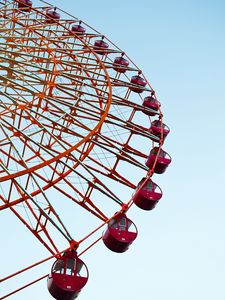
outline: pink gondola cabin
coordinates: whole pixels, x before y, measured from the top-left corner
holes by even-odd
[[[103,241],[106,246],[106,247],[115,252],[121,253],[126,251],[135,239],[136,239],[137,235],[137,229],[133,222],[129,219],[127,218],[125,214],[120,214],[122,215],[118,215],[114,218],[108,223],[108,227],[103,236]]]
[[[162,149],[161,148],[155,165],[154,172],[158,174],[160,174],[164,173],[166,169],[171,162],[172,160],[169,154]],[[159,147],[154,147],[150,152],[149,156],[147,158],[146,163],[145,163],[147,167],[152,168],[155,162],[157,156],[158,150],[159,152]]]
[[[146,98],[145,96],[143,103],[143,107],[146,108],[143,112],[147,115],[151,116],[155,116],[156,115],[158,111],[160,106],[160,102],[156,100],[153,96],[147,96]]]
[[[131,81],[132,86],[130,86],[130,90],[132,91],[140,94],[141,93],[144,91],[144,87],[145,87],[147,83],[144,78],[140,76],[140,72],[139,71],[138,75],[132,76]]]
[[[51,24],[57,23],[57,22],[60,18],[60,14],[56,12],[56,9],[52,10],[50,10],[46,12],[46,23]]]
[[[143,178],[139,183],[137,187],[137,191],[134,193],[133,198],[134,203],[140,208],[144,210],[152,210],[156,205],[161,198],[162,196],[162,191],[160,187],[149,178],[150,179]]]
[[[119,57],[117,57],[115,58],[113,64],[113,69],[118,72],[121,73],[125,73],[129,64],[129,61],[124,58],[123,55]]]
[[[107,53],[107,49],[109,48],[108,42],[107,44],[103,39],[103,36],[101,40],[96,40],[94,43],[93,49],[94,49],[97,54],[101,55],[105,55]]]
[[[81,22],[78,23],[80,24],[73,25],[71,29],[73,33],[77,34],[78,35],[83,35],[86,31],[86,30],[81,24]]]
[[[33,4],[31,0],[17,0],[18,4],[18,7],[21,11],[28,12],[31,10],[32,6],[32,4]]]
[[[155,120],[151,123],[151,127],[149,128],[149,132],[155,136],[156,136],[156,140],[154,137],[151,138],[152,140],[157,142],[162,137],[163,142],[168,134],[169,134],[170,130],[168,126],[160,121],[161,120]]]
[[[77,253],[74,251],[68,251],[60,258],[56,260],[52,267],[51,273],[48,277],[48,289],[50,293],[55,299],[60,300],[73,300],[77,297],[81,290],[86,284],[88,280],[88,270],[86,266],[82,260],[77,257]]]

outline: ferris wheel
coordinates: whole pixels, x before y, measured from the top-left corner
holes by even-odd
[[[124,52],[103,35],[82,21],[51,5],[44,1],[18,0],[0,0],[0,169],[0,214],[8,212],[20,221],[33,236],[38,240],[49,253],[46,258],[0,278],[1,284],[50,260],[54,262],[49,274],[38,278],[0,296],[2,300],[47,277],[49,293],[57,300],[71,300],[76,298],[88,280],[88,268],[82,260],[81,255],[102,240],[104,246],[117,253],[125,252],[137,236],[137,227],[127,215],[128,210],[133,204],[144,210],[152,210],[162,196],[162,190],[152,179],[153,174],[163,174],[171,161],[170,155],[162,148],[170,127],[163,123],[161,107],[155,92],[141,71]],[[71,230],[67,214],[73,214],[76,227]],[[102,228],[106,230],[102,236]]]

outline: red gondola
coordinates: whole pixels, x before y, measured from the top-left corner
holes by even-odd
[[[123,53],[122,52],[122,56],[118,57],[115,58],[113,64],[113,69],[116,71],[120,73],[125,73],[129,64],[129,61],[127,60],[123,57]]]
[[[18,4],[18,7],[21,11],[28,12],[31,10],[32,6],[32,1],[30,0],[17,0]]]
[[[159,155],[156,162],[154,170],[155,173],[160,174],[164,173],[166,169],[171,162],[172,160],[168,153],[166,152],[162,149],[160,149]],[[155,147],[151,150],[150,154],[147,159],[145,164],[146,164],[147,167],[152,168],[154,164],[159,148],[160,147]]]
[[[57,22],[60,18],[60,13],[59,15],[56,11],[56,7],[54,10],[50,10],[46,12],[46,23],[51,24],[57,23]]]
[[[82,26],[81,25],[81,20],[78,25],[73,25],[71,30],[73,30],[71,31],[78,35],[83,35],[86,31],[86,29]]]
[[[137,235],[137,229],[133,222],[129,219],[127,218],[125,214],[122,214],[117,216],[110,221],[107,229],[103,236],[103,241],[106,246],[106,247],[115,252],[121,253],[126,251],[134,240],[136,239]]]
[[[104,55],[107,53],[107,49],[109,48],[108,42],[107,44],[103,39],[104,38],[103,36],[101,40],[96,40],[94,44],[93,48],[97,54]]]
[[[55,299],[59,300],[72,300],[76,298],[80,292],[83,287],[84,287],[88,280],[88,270],[86,266],[81,259],[77,258],[77,253],[74,251],[68,251],[60,258],[56,260],[52,267],[51,273],[48,277],[48,289],[50,293]]]
[[[143,112],[147,115],[151,116],[155,116],[157,112],[159,109],[160,105],[159,101],[158,101],[152,96],[148,96],[144,98],[143,105],[146,108],[152,109],[150,110],[144,110]]]
[[[137,190],[134,195],[133,198],[134,203],[140,208],[144,210],[152,210],[156,205],[161,198],[162,196],[162,191],[160,187],[150,179],[149,178],[139,190],[139,188],[143,183],[146,179],[147,178],[143,178],[139,183],[137,187]]]
[[[145,87],[147,83],[144,78],[140,76],[141,72],[139,71],[138,75],[132,76],[131,80],[131,84],[135,85],[133,86],[131,86],[130,89],[131,90],[137,93],[142,93],[144,88]]]
[[[163,142],[168,134],[169,134],[170,130],[168,126],[160,121],[161,120],[154,120],[151,124],[151,126],[149,130],[149,132],[158,138],[161,138],[161,133],[162,131],[162,136],[163,140]],[[159,139],[154,139],[153,137],[151,138],[152,140],[157,142],[158,140]]]

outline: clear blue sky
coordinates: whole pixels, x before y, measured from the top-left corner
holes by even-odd
[[[131,59],[140,67],[156,91],[162,106],[165,123],[170,126],[171,132],[165,143],[164,149],[172,155],[173,163],[165,174],[156,178],[163,190],[165,196],[155,210],[149,213],[140,211],[133,206],[129,214],[139,228],[139,237],[126,254],[118,255],[106,250],[102,245],[98,245],[82,257],[90,269],[90,280],[79,296],[79,300],[113,300],[117,299],[134,300],[201,300],[225,300],[224,282],[225,274],[225,202],[224,198],[225,160],[224,123],[225,99],[225,56],[225,1],[193,0],[185,1],[141,0],[137,1],[119,0],[110,1],[96,0],[52,0],[52,3],[84,21],[105,35],[128,54]],[[13,300],[31,299],[36,300],[51,300],[44,281],[12,297]],[[30,237],[29,249],[32,254],[41,248]],[[14,241],[20,242],[28,236],[24,234]],[[22,257],[17,258],[23,266]],[[17,252],[16,245],[13,251]]]

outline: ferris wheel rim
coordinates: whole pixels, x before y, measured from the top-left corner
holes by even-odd
[[[86,236],[78,239],[74,239],[74,229],[72,229],[73,235],[70,235],[68,231],[63,231],[64,227],[59,228],[64,237],[69,244],[69,248],[64,251],[71,249],[75,250],[81,245],[79,249],[80,255],[82,254],[102,239],[102,235],[84,250],[82,249],[89,238],[94,236],[104,226],[113,218],[117,215],[119,216],[126,213],[134,203],[134,194],[130,197],[123,199],[124,195],[114,193],[114,185],[111,187],[107,185],[108,180],[113,180],[119,184],[123,184],[131,190],[136,189],[135,194],[139,191],[147,180],[154,174],[154,170],[163,142],[163,130],[151,143],[152,147],[158,142],[158,151],[155,155],[155,159],[153,165],[148,166],[143,160],[149,157],[146,153],[149,149],[144,149],[143,153],[136,145],[129,144],[130,140],[138,135],[145,138],[149,138],[149,129],[144,124],[141,129],[142,122],[138,123],[136,128],[133,119],[134,114],[137,112],[145,113],[141,100],[143,100],[142,96],[134,100],[132,96],[136,96],[132,91],[131,78],[139,76],[131,76],[138,71],[138,75],[142,74],[138,67],[132,61],[127,55],[125,55],[132,64],[127,73],[122,76],[122,80],[115,68],[113,71],[113,63],[114,55],[125,53],[113,43],[83,21],[83,23],[94,30],[94,33],[88,41],[88,34],[83,42],[80,36],[76,34],[76,39],[82,42],[88,48],[88,52],[95,56],[96,64],[102,68],[98,70],[104,71],[104,79],[107,83],[107,97],[103,94],[105,96],[104,100],[98,102],[99,107],[99,117],[97,125],[90,129],[88,134],[81,140],[74,145],[45,161],[38,160],[39,163],[33,166],[31,164],[26,168],[7,175],[0,177],[0,182],[8,181],[13,185],[15,180],[17,187],[17,179],[20,184],[20,177],[26,174],[25,179],[27,185],[30,179],[33,185],[32,190],[25,194],[21,194],[21,198],[17,198],[16,200],[12,200],[10,193],[6,193],[6,195],[0,196],[0,200],[4,200],[10,198],[0,207],[0,211],[7,208],[11,209],[24,224],[28,224],[20,212],[20,203],[25,201],[21,207],[26,213],[30,207],[29,214],[34,213],[36,220],[27,227],[42,243],[47,250],[56,258],[60,257],[61,249],[55,240],[48,232],[47,223],[51,223],[57,215],[57,211],[53,210],[56,201],[61,204],[63,199],[55,197],[50,194],[51,190],[46,198],[46,202],[42,201],[45,196],[45,191],[52,187],[56,189],[57,195],[62,195],[75,202],[91,213],[101,221],[101,225],[97,227],[92,228]],[[117,165],[124,162],[136,167],[132,169],[132,171],[141,166],[140,170],[144,173],[144,180],[136,186],[136,182],[131,180],[126,174],[118,172]],[[110,58],[110,51],[97,55],[94,49],[94,41],[91,39],[100,37],[104,38],[116,48],[111,47],[113,55]],[[113,213],[104,210],[97,201],[90,202],[98,193],[102,193],[102,197],[106,196],[106,204],[108,205],[107,200],[115,200],[117,205]],[[67,20],[63,20],[57,21],[53,28],[49,25],[49,31],[57,34],[58,26],[63,28],[71,34],[71,24],[80,20],[68,20],[68,26],[63,22]],[[41,174],[42,168],[47,165],[51,171],[54,167],[56,171],[48,181],[42,180],[44,170]],[[145,94],[150,92],[153,97],[157,99],[154,91],[144,75],[143,76],[146,81],[147,87],[139,92]],[[89,173],[81,180],[78,179],[82,172],[73,172],[72,168],[77,166],[85,172],[89,168]],[[71,179],[70,185],[75,185],[71,191],[79,195],[72,196],[68,194],[69,188],[64,194],[63,189]],[[44,23],[45,12],[50,10],[55,7],[51,6],[43,9],[37,8],[32,8],[35,12],[42,14]],[[42,230],[49,240],[45,243],[39,234]],[[162,116],[160,105],[156,114],[162,124]],[[3,0],[8,3],[13,3],[15,10],[19,11],[16,7],[16,1],[10,0]],[[102,106],[106,98],[108,99],[106,107],[101,111]],[[116,160],[115,165],[109,163],[112,156]],[[143,119],[148,119],[152,123],[150,116],[152,115],[145,116],[142,114]],[[66,169],[67,157],[70,161],[71,165]],[[90,74],[90,82],[94,85],[94,81]],[[121,109],[121,118],[117,117],[117,111],[120,115],[120,107]],[[58,36],[53,35],[51,39],[58,39]],[[99,169],[94,165],[99,161]],[[62,180],[62,188],[57,184]],[[110,125],[107,131],[104,126]],[[40,0],[40,1],[49,5],[46,1]],[[119,136],[125,134],[125,139]],[[112,146],[112,152],[107,150]],[[76,184],[81,186],[76,190]],[[108,177],[105,181],[102,176]],[[52,48],[47,46],[49,52]],[[70,36],[66,41],[70,42]],[[107,132],[110,133],[107,140]],[[34,202],[38,202],[36,208]],[[120,95],[119,89],[123,90]],[[28,155],[26,162],[30,159]],[[42,181],[40,185],[37,180]],[[99,190],[99,185],[103,190]],[[35,197],[40,193],[40,197]],[[118,199],[113,199],[114,195]],[[48,202],[48,197],[52,200]],[[77,197],[77,202],[73,200]],[[81,55],[85,56],[84,51]],[[98,94],[96,89],[94,93]],[[98,151],[101,145],[101,151]],[[46,278],[44,275],[41,279]],[[84,149],[86,153],[83,155]],[[66,34],[65,37],[60,37],[66,39]],[[112,106],[112,111],[109,110]],[[27,125],[32,127],[32,124]],[[58,168],[58,161],[60,166]],[[61,161],[62,158],[66,159]],[[71,173],[71,176],[67,176]],[[64,207],[60,206],[60,209]]]

